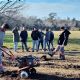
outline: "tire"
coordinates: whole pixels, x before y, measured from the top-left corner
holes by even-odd
[[[21,78],[28,78],[29,76],[28,72],[24,71],[20,71],[20,74],[19,74]]]

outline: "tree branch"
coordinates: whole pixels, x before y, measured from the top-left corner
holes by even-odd
[[[2,6],[0,9],[1,12],[10,2],[11,2],[13,1],[9,1],[7,2],[3,5]]]
[[[16,11],[18,9],[19,11],[22,7],[24,5],[19,3],[21,0],[17,0],[13,1],[8,0],[7,2],[3,4],[0,8],[0,13],[4,13],[15,9]],[[3,1],[1,1],[0,3],[1,5]],[[18,3],[20,4],[18,6],[17,2]],[[16,6],[15,7],[15,5],[16,5]]]

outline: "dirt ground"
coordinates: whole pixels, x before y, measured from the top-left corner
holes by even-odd
[[[37,72],[37,73],[34,77],[26,79],[22,79],[18,77],[13,78],[9,76],[6,76],[0,77],[0,80],[80,80],[80,53],[75,52],[77,53],[66,53],[66,60],[60,60],[59,58],[59,54],[57,54],[52,57],[48,56],[50,55],[44,54],[41,52],[37,52],[39,53],[33,52],[34,53],[30,52],[23,52],[23,53],[20,51],[17,52],[13,52],[15,56],[20,56],[29,55],[33,55],[39,57],[39,58],[43,55],[47,55],[47,59],[45,60],[40,60],[40,66],[39,67],[35,67],[35,68]],[[8,67],[4,66],[9,70],[13,69],[13,67],[11,66],[6,66]]]

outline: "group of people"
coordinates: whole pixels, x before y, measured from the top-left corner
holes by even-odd
[[[45,52],[47,46],[49,51],[51,50],[50,46],[52,45],[52,50],[54,47],[53,46],[54,34],[51,30],[47,29],[46,28],[46,33],[42,32],[42,30],[40,28],[39,30],[36,28],[34,28],[31,34],[32,41],[33,43],[32,52],[34,52],[34,50],[39,51],[40,47],[40,44],[42,48]],[[35,46],[36,44],[36,48]]]
[[[27,42],[28,35],[27,30],[23,27],[21,32],[20,33],[19,35],[18,28],[19,27],[15,27],[12,31],[13,35],[14,48],[14,51],[17,51],[18,47],[18,42],[21,41],[22,45],[22,50],[24,53],[24,47],[26,51],[28,51]]]
[[[34,52],[36,50],[38,52],[40,48],[40,44],[42,48],[42,50],[44,50],[45,52],[47,46],[49,51],[54,48],[53,46],[54,34],[50,29],[46,29],[46,33],[42,32],[42,30],[40,29],[38,30],[37,28],[33,28],[32,33],[31,31],[32,45],[33,45],[32,48],[32,52]],[[13,37],[14,47],[14,51],[17,51],[19,39],[20,39],[22,46],[22,50],[23,52],[25,48],[26,51],[29,51],[28,48],[27,44],[28,40],[27,42],[28,38],[28,33],[26,29],[26,28],[23,27],[21,32],[19,34],[18,29],[16,26],[12,31],[13,33]],[[52,48],[50,47],[52,44]]]
[[[58,45],[55,49],[53,44],[54,42],[54,35],[53,31],[50,31],[52,30],[47,28],[45,34],[40,28],[38,31],[38,29],[34,27],[31,33],[32,43],[32,52],[34,52],[36,50],[38,52],[40,48],[40,44],[42,48],[42,50],[46,51],[47,49],[50,53],[50,51],[53,51],[53,54],[48,54],[52,57],[54,53],[56,53],[58,50],[60,54],[60,59],[63,59],[61,60],[65,59],[64,50],[64,46],[68,45],[67,44],[70,33],[68,29],[64,26],[63,27],[62,26],[60,30],[63,32],[59,35],[58,44]],[[28,34],[27,30],[23,27],[22,31],[20,33],[20,38],[22,45],[22,51],[24,51],[24,47],[26,51],[29,51],[27,45]],[[13,37],[14,41],[14,48],[15,52],[17,49],[17,45],[19,40],[19,35],[18,30],[17,28],[13,29],[12,33],[13,31],[14,34],[14,39]]]
[[[32,32],[31,33],[32,42],[33,44],[32,49],[33,53],[35,50],[38,51],[39,51],[40,45],[41,44],[43,50],[46,51],[46,46],[50,52],[51,50],[52,49],[52,51],[54,47],[53,44],[54,38],[54,34],[50,29],[46,29],[46,33],[42,32],[42,30],[40,29],[38,30],[37,28],[33,28]],[[15,51],[17,51],[19,39],[21,41],[22,45],[22,50],[23,52],[25,48],[26,51],[29,51],[27,45],[28,34],[27,30],[23,27],[22,31],[20,33],[18,32],[18,28],[16,27],[12,30],[13,34],[14,48]],[[68,39],[70,34],[69,30],[64,27],[61,27],[61,29],[62,33],[59,35],[58,44],[57,48],[54,49],[53,54],[50,54],[50,56],[53,56],[55,52],[56,53],[58,51],[60,51],[60,59],[65,60],[64,47],[65,46],[67,45]],[[2,54],[1,47],[3,46],[3,42],[5,34],[5,32],[7,29],[11,29],[10,28],[8,24],[3,24],[0,28],[0,72],[3,72],[4,70],[2,64]],[[52,44],[52,48],[51,47]]]
[[[45,34],[40,28],[38,31],[38,29],[34,27],[31,33],[32,43],[32,51],[33,53],[36,49],[36,52],[38,52],[40,48],[40,44],[42,48],[42,50],[46,51],[47,49],[50,53],[50,51],[53,51],[53,54],[49,54],[50,56],[54,56],[52,55],[58,51],[60,52],[60,59],[65,59],[64,50],[64,46],[68,45],[67,44],[70,33],[68,29],[67,28],[63,26],[63,28],[62,26],[60,30],[63,32],[59,35],[58,44],[58,45],[55,49],[53,44],[54,42],[54,35],[53,31],[50,31],[52,30],[47,28]],[[18,27],[14,28],[12,32],[14,33],[14,38],[13,36],[14,42],[14,49],[16,52],[19,40],[19,38],[20,38],[22,45],[22,50],[23,52],[25,48],[26,51],[29,51],[27,44],[28,40],[27,42],[28,37],[28,33],[27,31],[23,26],[22,32],[21,30],[20,35],[18,32],[18,28],[16,28]]]

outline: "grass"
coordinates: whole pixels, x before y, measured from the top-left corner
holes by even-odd
[[[80,31],[71,31],[71,32],[68,45],[65,47],[65,50],[72,51],[72,50],[76,50],[80,51]],[[7,31],[6,34],[4,41],[4,45],[10,48],[13,48],[14,44],[13,43],[13,35],[11,31]],[[56,47],[59,34],[62,32],[58,31],[54,31],[55,38],[54,41],[54,46]],[[32,47],[32,44],[31,33],[32,32],[28,31],[28,47]],[[21,48],[21,44],[20,41],[18,46],[20,47],[18,48]]]

